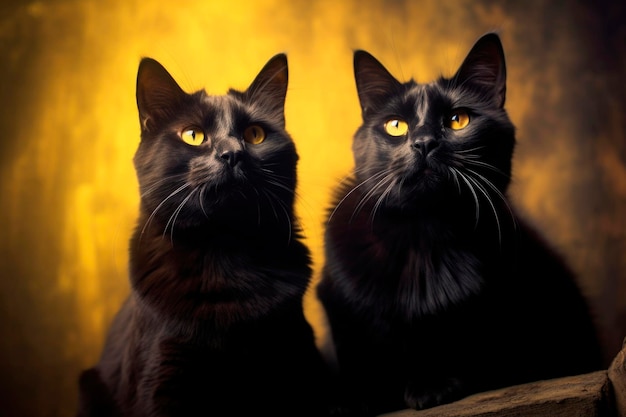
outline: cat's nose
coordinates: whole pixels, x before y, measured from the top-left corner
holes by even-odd
[[[415,139],[412,145],[413,148],[418,151],[421,152],[424,157],[433,151],[438,145],[438,141],[431,136],[423,136]]]
[[[220,158],[231,167],[233,168],[240,162],[241,158],[241,151],[237,150],[225,150],[220,154]]]

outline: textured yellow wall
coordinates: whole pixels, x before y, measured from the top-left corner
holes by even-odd
[[[127,243],[137,214],[138,194],[132,159],[140,135],[135,100],[135,76],[140,57],[149,55],[163,63],[187,92],[205,87],[209,93],[222,94],[230,87],[244,89],[272,55],[282,51],[288,54],[290,78],[286,110],[287,126],[301,155],[297,209],[315,262],[315,282],[321,265],[324,214],[331,190],[353,166],[349,144],[361,118],[351,69],[353,49],[365,49],[377,56],[398,79],[424,81],[453,73],[475,40],[489,29],[501,32],[509,70],[508,110],[518,129],[519,146],[514,164],[513,199],[540,224],[571,261],[595,303],[606,330],[608,356],[613,355],[626,331],[626,164],[624,68],[624,6],[604,5],[595,8],[579,3],[551,6],[549,2],[435,1],[349,0],[345,1],[271,0],[227,1],[61,0],[7,2],[0,6],[0,104],[0,346],[0,414],[12,416],[72,416],[76,399],[76,374],[97,360],[108,324],[127,293]],[[324,334],[319,306],[312,296],[307,298],[307,313],[321,338]]]

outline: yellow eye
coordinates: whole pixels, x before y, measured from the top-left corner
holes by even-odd
[[[256,145],[261,143],[266,139],[266,134],[264,130],[261,126],[257,125],[250,125],[245,129],[243,134],[244,140],[248,143]]]
[[[455,110],[448,120],[448,125],[451,129],[455,130],[459,130],[464,128],[468,125],[470,120],[469,115],[465,110]]]
[[[181,139],[186,143],[193,146],[197,146],[201,145],[204,141],[205,137],[204,132],[198,128],[192,127],[183,130],[180,134]]]
[[[384,123],[384,128],[387,134],[391,136],[397,137],[405,135],[408,131],[408,124],[404,120],[398,119],[391,119]]]

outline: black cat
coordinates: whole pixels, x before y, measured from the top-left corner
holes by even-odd
[[[325,265],[317,291],[327,315],[340,371],[353,401],[369,415],[408,407],[422,409],[453,401],[472,393],[525,382],[588,372],[602,368],[601,352],[593,318],[569,268],[534,229],[516,213],[506,195],[511,175],[511,164],[515,141],[515,130],[504,108],[506,84],[504,53],[498,35],[489,32],[477,41],[454,76],[425,84],[397,81],[375,58],[363,50],[354,52],[354,69],[363,122],[354,136],[353,147],[355,166],[352,178],[338,188],[334,206],[330,209],[325,238]]]
[[[80,416],[236,416],[259,415],[286,416],[326,416],[327,407],[326,368],[314,342],[314,334],[303,313],[302,299],[311,279],[310,252],[301,241],[301,232],[293,212],[298,154],[285,128],[284,105],[288,82],[287,56],[280,54],[269,60],[245,92],[230,90],[225,96],[208,95],[204,90],[187,95],[157,60],[143,58],[137,74],[137,100],[142,137],[134,159],[141,193],[139,223],[130,243],[130,270],[131,294],[114,320],[98,365],[80,375]]]

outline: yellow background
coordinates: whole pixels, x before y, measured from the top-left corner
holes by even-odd
[[[205,1],[95,0],[9,1],[0,4],[0,330],[0,413],[4,416],[72,416],[76,405],[76,378],[80,370],[96,363],[108,324],[127,293],[127,243],[137,215],[138,196],[132,158],[140,137],[134,90],[137,66],[142,55],[158,59],[188,92],[205,87],[210,94],[224,94],[229,87],[245,89],[268,59],[280,51],[288,54],[290,78],[286,109],[287,128],[295,140],[300,156],[297,210],[314,257],[316,282],[322,260],[321,239],[325,212],[332,189],[352,168],[351,138],[361,120],[352,71],[352,50],[365,49],[378,58],[398,79],[424,81],[453,73],[477,37],[493,29],[502,35],[508,66],[508,110],[518,129],[519,145],[515,156],[512,198],[566,254],[591,298],[605,332],[607,360],[615,355],[626,332],[626,169],[625,8],[622,2],[345,0],[293,0]],[[306,312],[322,341],[325,334],[318,303],[310,294],[306,301]]]

